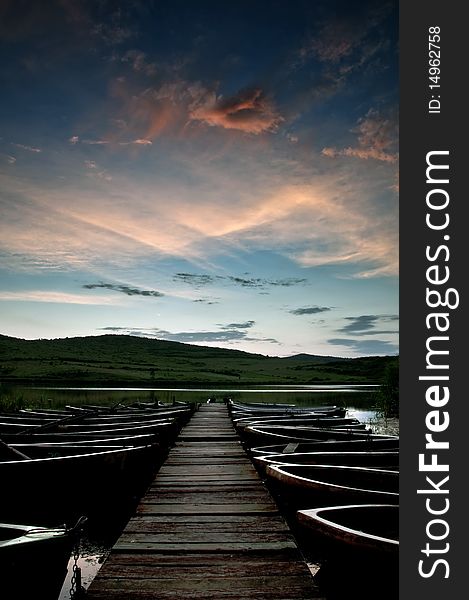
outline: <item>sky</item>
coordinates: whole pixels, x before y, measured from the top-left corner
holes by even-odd
[[[283,356],[301,353],[350,357],[398,354],[398,2],[378,0],[239,0],[235,3],[150,0],[4,0],[0,5],[0,279],[0,334],[29,339],[111,334],[127,334]]]

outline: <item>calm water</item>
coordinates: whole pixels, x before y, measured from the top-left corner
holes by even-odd
[[[46,408],[59,408],[69,404],[77,405],[94,404],[116,405],[120,403],[127,405],[137,401],[156,401],[171,402],[175,400],[190,402],[206,402],[208,398],[221,400],[229,397],[237,401],[250,402],[276,402],[303,406],[324,404],[360,408],[370,408],[374,402],[373,397],[377,387],[372,385],[344,385],[332,385],[258,386],[231,388],[111,388],[36,387],[0,386],[0,397],[6,401],[10,400],[25,406],[40,406]]]
[[[76,388],[68,387],[52,388],[5,386],[0,387],[0,395],[5,399],[14,399],[25,407],[61,408],[67,405],[83,406],[88,404],[99,405],[129,405],[138,401],[154,401],[171,402],[175,400],[189,402],[206,402],[208,398],[220,400],[227,398],[243,402],[274,402],[300,406],[337,405],[347,408],[349,416],[357,417],[360,421],[370,424],[375,433],[399,434],[398,420],[385,422],[377,418],[374,408],[374,397],[377,387],[372,385],[342,385],[253,386],[246,388],[104,388]],[[119,536],[123,526],[120,519],[119,522],[102,523],[104,530],[100,532],[94,528],[85,535],[81,544],[78,564],[82,571],[82,585],[87,588],[98,571],[112,545]],[[71,558],[69,565],[69,571],[58,600],[66,600],[70,598],[70,582],[73,562]]]

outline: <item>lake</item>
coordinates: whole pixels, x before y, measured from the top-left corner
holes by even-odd
[[[230,397],[234,400],[245,402],[275,402],[296,404],[302,406],[325,404],[337,404],[348,407],[370,407],[373,403],[373,396],[379,386],[362,384],[318,385],[296,385],[232,387],[215,388],[211,387],[179,387],[140,388],[82,387],[56,387],[8,386],[4,384],[0,388],[0,396],[19,399],[26,406],[30,405],[57,408],[68,404],[83,405],[88,403],[109,405],[121,403],[128,404],[139,400],[171,402],[175,400],[191,402],[206,402],[208,398],[221,400]]]

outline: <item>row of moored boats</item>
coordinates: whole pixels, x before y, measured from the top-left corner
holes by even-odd
[[[87,519],[106,514],[138,496],[138,491],[165,459],[168,449],[192,414],[196,406],[184,403],[162,404],[157,403],[138,403],[130,407],[69,406],[62,410],[27,410],[0,414],[0,480],[2,484],[0,503],[0,573],[4,589],[9,589],[10,600],[29,598],[57,598],[64,580],[70,555]]]
[[[347,418],[345,410],[339,407],[322,406],[307,408],[274,404],[247,404],[230,401],[229,405],[232,421],[259,472],[296,527],[303,541],[315,550],[334,573],[343,572],[344,565],[368,564],[375,573],[394,571],[394,585],[397,580],[399,481],[399,440],[397,436],[375,434],[368,426],[353,418]],[[341,579],[334,576],[336,586]]]

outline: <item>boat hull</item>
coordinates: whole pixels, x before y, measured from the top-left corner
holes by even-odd
[[[31,526],[0,523],[0,574],[2,589],[7,591],[9,600],[24,600],[28,598],[39,598],[47,600],[54,600],[58,597],[67,573],[67,566],[76,538],[76,532],[62,529],[52,530]]]

